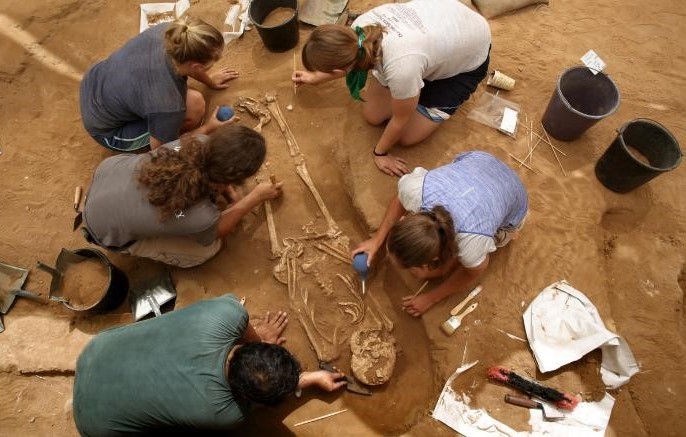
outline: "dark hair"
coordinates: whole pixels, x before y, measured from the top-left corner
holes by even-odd
[[[361,50],[358,46],[358,37],[354,30],[347,26],[332,24],[324,24],[315,28],[302,50],[302,63],[308,71],[320,71],[329,73],[337,69],[343,69],[353,64],[355,69],[370,70],[378,60],[381,53],[380,46],[384,31],[383,27],[376,25],[370,25],[362,28],[365,36]]]
[[[248,343],[236,349],[229,363],[228,382],[234,395],[245,400],[266,405],[275,405],[282,401],[285,397],[297,389],[301,370],[299,362],[283,347],[273,344],[258,342],[260,343]]]
[[[210,183],[231,184],[240,184],[258,171],[266,156],[265,137],[248,127],[235,125],[227,125],[219,128],[204,141],[193,135],[188,135],[181,138],[181,147],[179,152],[164,146],[150,153],[150,159],[144,160],[138,171],[138,182],[148,189],[148,201],[160,209],[162,219],[169,217],[176,211],[186,209],[211,194]]]
[[[410,213],[392,227],[387,238],[387,249],[404,268],[417,267],[427,265],[432,268],[436,268],[453,258],[456,251],[454,224],[451,215],[444,207],[439,205],[430,210],[417,213]]]

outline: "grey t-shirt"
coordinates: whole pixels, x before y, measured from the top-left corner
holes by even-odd
[[[108,436],[150,432],[157,430],[186,428],[212,430],[230,429],[242,421],[247,407],[236,402],[226,379],[224,370],[227,354],[244,334],[250,317],[234,296],[225,295],[214,299],[202,301],[159,317],[102,332],[92,339],[82,352],[77,363],[73,395],[74,418],[78,431],[85,436]]]
[[[147,120],[150,135],[164,143],[177,139],[185,116],[187,85],[186,78],[177,74],[171,60],[164,51],[164,34],[170,23],[163,23],[149,29],[132,39],[106,59],[96,64],[85,74],[80,87],[80,102],[82,119],[86,130],[92,135],[110,135],[117,129],[131,122]]]
[[[203,245],[211,245],[217,238],[217,226],[220,215],[219,210],[209,197],[182,211],[178,211],[171,217],[161,222],[159,209],[148,202],[148,190],[137,182],[137,171],[140,164],[151,155],[147,154],[121,154],[103,160],[96,170],[87,195],[83,211],[83,218],[87,228],[100,245],[114,249],[119,248],[140,239],[169,236],[188,236]],[[180,145],[178,140],[161,146],[177,150]],[[206,141],[208,137],[199,134],[200,141]]]

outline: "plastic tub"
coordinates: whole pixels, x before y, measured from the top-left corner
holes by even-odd
[[[615,84],[608,76],[601,72],[594,75],[586,66],[576,66],[566,70],[560,75],[556,86],[542,119],[542,124],[550,136],[563,141],[571,141],[577,139],[589,128],[602,119],[610,115],[616,111],[620,102],[620,94]]]
[[[248,11],[250,19],[254,24],[258,31],[260,37],[267,49],[274,52],[284,52],[296,46],[299,38],[298,13],[298,0],[252,0]],[[272,26],[268,26],[262,25],[266,17],[277,8],[290,8],[294,10],[294,14],[287,20],[279,24]]]
[[[682,152],[676,139],[664,126],[652,120],[646,119],[635,119],[622,126],[618,131],[618,135],[595,165],[595,174],[599,181],[606,187],[616,192],[623,193],[629,192],[663,173],[675,169],[682,161]]]

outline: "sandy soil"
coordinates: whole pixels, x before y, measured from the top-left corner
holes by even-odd
[[[607,435],[681,435],[685,426],[686,379],[683,375],[685,326],[683,293],[686,286],[686,205],[683,168],[666,174],[623,196],[603,188],[592,169],[623,123],[641,116],[662,122],[683,144],[685,138],[686,40],[682,0],[611,0],[595,3],[553,0],[549,6],[533,7],[492,20],[492,66],[518,80],[514,90],[499,95],[519,104],[529,120],[538,125],[559,74],[592,48],[608,63],[607,70],[622,92],[620,111],[597,124],[576,141],[556,144],[564,153],[565,177],[550,150],[538,147],[531,164],[537,173],[517,168],[530,193],[530,216],[519,240],[493,256],[477,309],[451,338],[438,329],[461,296],[455,295],[416,320],[402,313],[399,300],[418,286],[382,262],[376,265],[368,285],[392,322],[399,352],[393,379],[369,398],[346,393],[310,393],[281,407],[256,412],[240,431],[246,435],[453,435],[448,428],[428,417],[446,378],[464,361],[480,360],[478,365],[456,381],[453,388],[469,394],[474,404],[517,429],[526,429],[527,411],[501,402],[507,388],[486,381],[486,367],[498,364],[592,399],[602,396],[598,351],[547,375],[538,372],[528,346],[501,333],[524,337],[521,314],[531,300],[548,284],[564,278],[594,301],[608,327],[626,338],[643,370],[613,395],[617,398]],[[0,192],[1,261],[32,269],[25,287],[47,294],[50,277],[33,267],[37,259],[52,264],[61,248],[87,247],[80,235],[71,232],[73,186],[87,186],[93,170],[109,153],[89,139],[79,121],[77,76],[137,33],[139,16],[138,1],[4,0],[0,9],[0,172],[3,188]],[[294,111],[284,111],[326,205],[352,247],[378,225],[397,182],[374,169],[370,150],[382,130],[366,125],[342,83],[300,89],[294,97],[290,81],[293,53],[269,54],[253,29],[229,47],[219,65],[235,67],[242,75],[226,92],[205,92],[210,104],[234,104],[238,96],[261,97],[267,92],[277,93],[282,108],[291,103]],[[76,357],[89,339],[104,328],[132,322],[126,304],[109,314],[93,316],[68,310],[57,303],[43,305],[19,298],[5,319],[6,331],[0,335],[0,377],[4,388],[0,403],[0,435],[76,435],[71,414],[71,388]],[[228,239],[226,249],[203,267],[172,272],[178,291],[177,308],[227,292],[247,297],[247,309],[256,318],[271,310],[289,308],[286,286],[275,280],[264,213],[260,208],[246,218],[243,228]],[[449,161],[458,151],[484,149],[517,166],[507,153],[522,157],[527,153],[527,139],[521,132],[515,140],[465,118],[474,98],[425,144],[397,152],[415,166],[433,167]],[[270,145],[267,170],[286,182],[285,196],[273,205],[279,237],[303,235],[303,226],[321,233],[328,227],[314,200],[295,172],[282,136],[273,121],[263,129]],[[316,367],[316,357],[301,326],[293,316],[286,332],[289,347],[309,370]],[[111,258],[134,282],[164,268],[156,263],[111,254]],[[318,327],[330,333],[334,322],[327,320],[332,298],[324,285],[313,283],[308,299],[321,315]],[[190,11],[218,26],[224,20],[226,4],[218,0],[196,0]],[[295,429],[294,423],[344,408],[349,412]],[[353,274],[350,266],[330,260],[325,273]],[[337,364],[346,369],[349,362],[349,350],[341,345]],[[352,0],[351,9],[365,9],[379,1]],[[301,46],[311,28],[301,26]],[[242,123],[255,123],[244,114]]]

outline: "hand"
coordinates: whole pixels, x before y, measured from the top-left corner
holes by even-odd
[[[300,70],[295,70],[292,75],[292,81],[298,86],[302,84],[314,84],[316,80],[315,72],[304,71]]]
[[[240,119],[236,114],[228,120],[224,121],[220,121],[217,117],[217,113],[219,109],[219,106],[217,106],[212,113],[209,118],[207,118],[204,124],[207,130],[207,135],[213,132],[221,126],[240,121]]]
[[[281,336],[288,322],[287,316],[286,312],[278,311],[275,316],[271,316],[270,312],[267,312],[266,317],[253,327],[260,337],[262,342],[279,345],[285,342],[285,338]]]
[[[301,375],[300,388],[305,388],[314,385],[328,392],[334,391],[346,385],[345,375],[341,373],[337,372],[334,373],[323,370],[311,372],[305,372]]]
[[[406,161],[402,159],[389,154],[384,156],[378,156],[374,155],[374,161],[376,165],[380,170],[388,175],[400,177],[409,172]]]
[[[225,67],[214,73],[210,75],[212,83],[211,88],[215,90],[224,89],[228,87],[228,82],[235,79],[239,76],[238,72],[232,69]]]
[[[415,297],[411,296],[406,296],[402,298],[402,308],[409,314],[414,317],[418,317],[420,316],[434,305],[434,302],[429,292],[424,294],[421,294]]]
[[[352,251],[351,256],[351,260],[356,254],[366,252],[368,256],[367,262],[368,266],[370,266],[373,258],[379,249],[380,245],[374,238],[366,240],[361,243]]]
[[[262,202],[263,201],[273,199],[278,197],[282,195],[282,191],[283,181],[273,184],[270,182],[263,182],[259,184],[253,189],[253,193],[257,196],[258,200]]]

